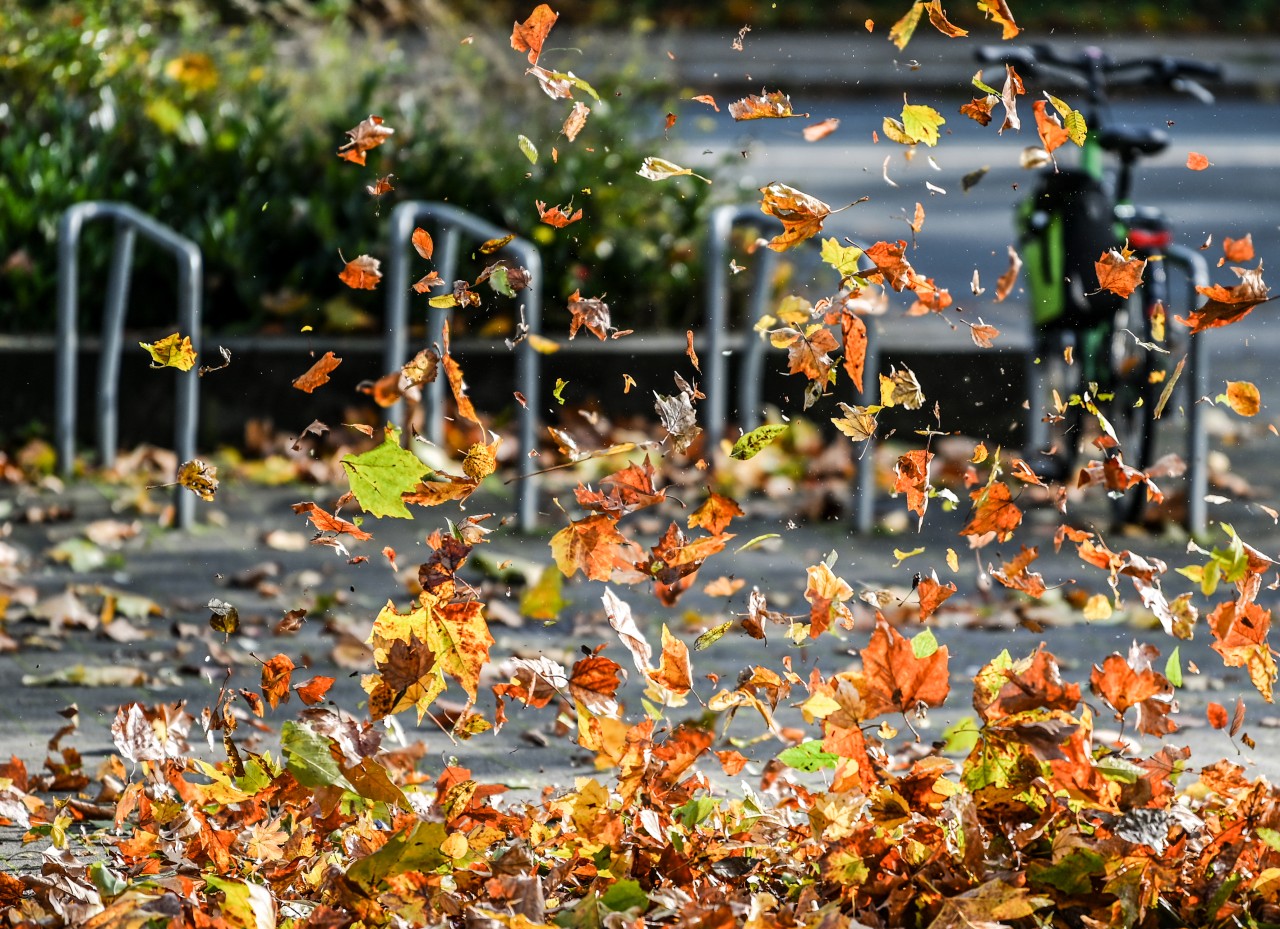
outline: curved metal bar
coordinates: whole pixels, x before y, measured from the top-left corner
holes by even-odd
[[[408,338],[408,307],[410,286],[408,279],[407,250],[414,226],[419,222],[433,225],[441,235],[436,263],[442,278],[450,283],[456,271],[462,232],[478,242],[506,237],[507,231],[450,204],[425,201],[408,201],[397,206],[391,215],[384,353],[385,370],[394,370],[405,362]],[[519,412],[520,472],[516,503],[518,526],[522,532],[532,532],[537,526],[537,482],[533,460],[527,453],[535,447],[538,419],[537,409],[540,368],[539,357],[527,339],[516,347],[516,379],[527,402]],[[518,237],[503,247],[531,274],[531,284],[523,293],[524,320],[530,334],[541,334],[543,273],[541,258],[535,244]],[[427,385],[427,435],[434,443],[443,441],[443,377]],[[431,308],[428,313],[427,342],[437,341],[450,311]]]
[[[118,380],[134,241],[138,233],[174,256],[178,264],[179,328],[200,351],[202,255],[198,245],[152,217],[127,204],[107,201],[86,201],[69,207],[60,218],[58,236],[57,330],[59,335],[55,368],[55,442],[61,474],[69,478],[73,472],[75,448],[78,333],[78,245],[85,223],[98,219],[113,218],[117,226],[104,317],[99,382],[97,434],[104,464],[110,465],[115,458],[118,415]],[[198,372],[175,372],[178,379],[174,447],[180,463],[195,458],[198,419]],[[188,529],[194,518],[194,496],[179,486],[175,491],[175,526]]]
[[[1188,357],[1187,386],[1189,401],[1187,405],[1187,492],[1188,500],[1187,529],[1194,536],[1201,536],[1206,529],[1208,517],[1206,496],[1208,488],[1208,440],[1201,403],[1196,401],[1207,394],[1208,366],[1207,341],[1203,334],[1191,336]],[[1195,287],[1208,287],[1210,283],[1208,265],[1200,251],[1177,245],[1170,245],[1166,250],[1166,260],[1184,269],[1188,279],[1190,299],[1188,308],[1195,307]]]

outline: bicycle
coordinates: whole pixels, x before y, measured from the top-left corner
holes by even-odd
[[[1221,78],[1220,66],[1168,57],[1115,61],[1095,47],[1068,57],[1044,45],[1013,48],[984,46],[975,53],[981,63],[1012,65],[1023,78],[1043,77],[1085,92],[1083,111],[1088,130],[1076,169],[1047,167],[1035,192],[1017,208],[1017,225],[1031,301],[1034,342],[1040,372],[1029,366],[1032,397],[1053,396],[1052,442],[1034,415],[1027,446],[1036,450],[1041,469],[1049,477],[1071,477],[1086,445],[1086,414],[1099,424],[1105,478],[1115,524],[1137,523],[1145,509],[1145,483],[1138,475],[1151,466],[1156,446],[1154,413],[1170,374],[1164,360],[1185,357],[1187,335],[1174,326],[1167,265],[1179,264],[1192,283],[1207,283],[1208,269],[1199,253],[1174,245],[1172,224],[1158,208],[1136,205],[1131,198],[1136,163],[1167,150],[1171,140],[1162,128],[1129,126],[1112,121],[1108,91],[1120,87],[1164,87],[1210,103],[1214,96],[1198,81]],[[1142,283],[1128,300],[1098,288],[1094,262],[1110,250],[1126,246],[1146,264]],[[1117,158],[1113,174],[1104,169],[1104,152]],[[1035,389],[1041,378],[1049,387]]]

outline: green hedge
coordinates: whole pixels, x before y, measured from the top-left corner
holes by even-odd
[[[445,199],[541,244],[552,307],[577,288],[633,309],[650,322],[684,323],[694,301],[699,232],[709,193],[690,178],[656,185],[635,175],[644,156],[659,152],[660,120],[637,124],[640,114],[663,112],[664,99],[644,100],[625,49],[607,63],[573,62],[603,97],[574,144],[557,135],[571,103],[542,95],[502,36],[439,14],[422,40],[410,38],[400,45],[354,29],[345,15],[329,15],[284,27],[266,16],[240,27],[204,4],[138,0],[76,1],[0,10],[0,328],[11,332],[52,330],[56,220],[69,204],[90,198],[130,201],[201,243],[207,266],[206,316],[213,331],[297,330],[303,324],[350,330],[375,324],[383,295],[349,291],[338,280],[342,254],[384,256],[388,214],[400,198]],[[130,321],[165,326],[174,317],[170,271],[142,251]],[[362,169],[335,157],[345,131],[373,112],[397,130]],[[96,319],[107,257],[107,231],[93,232],[83,248],[84,316]],[[572,197],[587,219],[558,232],[538,221],[534,200],[566,204]],[[389,172],[397,189],[376,204],[364,187]],[[532,166],[516,144],[521,133],[534,141],[542,155]],[[625,106],[610,103],[625,89]]]

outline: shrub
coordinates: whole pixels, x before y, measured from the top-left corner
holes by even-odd
[[[576,67],[602,94],[584,130],[573,144],[538,127],[558,126],[569,104],[547,99],[523,73],[523,58],[489,40],[461,44],[467,26],[442,14],[423,38],[390,42],[334,16],[283,26],[263,20],[230,26],[204,5],[129,0],[108,4],[78,1],[0,11],[0,216],[4,247],[0,257],[0,326],[10,331],[49,331],[55,283],[57,218],[67,205],[86,199],[121,199],[155,215],[202,245],[206,263],[206,320],[215,332],[270,328],[273,316],[294,314],[287,327],[326,322],[346,330],[372,324],[382,295],[354,294],[338,282],[339,253],[383,255],[387,215],[399,198],[446,199],[540,243],[551,307],[577,288],[636,307],[657,307],[654,321],[678,323],[691,301],[700,214],[709,199],[699,183],[681,179],[682,198],[634,174],[644,156],[655,152],[662,125],[637,126],[636,112],[663,112],[660,101],[638,107],[625,54],[607,75],[585,63]],[[344,131],[372,112],[397,129],[392,143],[372,153],[365,171],[334,157]],[[163,262],[147,263],[148,287],[136,286],[130,322],[160,326],[172,319],[171,282]],[[83,315],[96,319],[107,258],[105,232],[95,232],[82,248]],[[533,200],[565,204],[572,198],[588,218],[559,232],[539,223]],[[397,191],[376,204],[364,187],[387,172]],[[530,135],[542,154],[532,166],[517,147],[517,135]],[[627,108],[607,106],[614,92],[628,95]]]

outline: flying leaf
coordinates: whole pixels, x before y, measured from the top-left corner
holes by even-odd
[[[401,447],[399,430],[388,425],[382,445],[362,454],[347,454],[340,461],[348,477],[351,490],[364,511],[380,517],[412,518],[400,495],[411,492],[431,469],[425,465],[410,451]]]
[[[1225,397],[1228,405],[1238,415],[1249,417],[1257,415],[1260,411],[1261,406],[1260,393],[1257,387],[1252,382],[1238,381],[1228,381]]]
[[[1003,565],[1000,569],[990,570],[989,574],[1006,587],[1021,591],[1036,599],[1040,598],[1047,591],[1041,574],[1029,570],[1030,563],[1038,558],[1038,546],[1029,547],[1023,546],[1019,555]]]
[[[366,164],[366,153],[384,143],[395,130],[390,127],[385,126],[383,118],[372,114],[352,129],[345,132],[350,140],[340,147],[337,154],[342,159],[362,166]]]
[[[689,517],[688,522],[689,528],[703,528],[713,535],[722,535],[734,517],[741,517],[746,514],[735,501],[712,490],[705,501]]]
[[[1070,138],[1070,132],[1064,128],[1056,115],[1048,113],[1046,101],[1036,101],[1033,106],[1038,132],[1044,150],[1051,154]]]
[[[317,675],[305,683],[294,685],[294,689],[298,694],[301,701],[307,706],[314,706],[323,701],[325,696],[330,688],[335,682],[334,678],[322,675]]]
[[[332,351],[328,351],[312,365],[310,369],[292,382],[293,387],[309,394],[319,387],[329,382],[331,372],[341,364],[342,359],[336,356]]]
[[[927,509],[929,485],[929,464],[935,456],[926,450],[913,450],[898,457],[894,470],[895,480],[893,489],[895,493],[906,493],[908,510],[923,518]]]
[[[917,658],[910,642],[889,625],[881,616],[867,646],[860,652],[867,689],[864,694],[863,718],[867,719],[890,712],[915,713],[919,707],[941,706],[950,690],[948,673],[949,655],[947,647],[943,646],[927,658]]]
[[[666,490],[655,488],[656,472],[647,455],[641,464],[632,464],[600,480],[602,491],[594,491],[580,484],[576,487],[574,492],[578,503],[585,508],[608,515],[615,519],[660,503],[666,499]]]
[[[1002,27],[1002,39],[1007,41],[1016,37],[1021,30],[1014,21],[1013,17],[1006,0],[977,0],[978,9]]]
[[[1094,263],[1101,288],[1126,298],[1130,296],[1141,282],[1147,260],[1131,256],[1127,249],[1123,253],[1113,248],[1106,252]]]
[[[1159,737],[1177,730],[1177,726],[1168,716],[1176,707],[1173,697],[1173,688],[1165,676],[1152,668],[1150,661],[1159,654],[1153,646],[1135,644],[1131,648],[1127,659],[1119,654],[1110,655],[1101,666],[1095,665],[1090,678],[1091,691],[1110,705],[1115,712],[1117,720],[1122,720],[1129,708],[1138,707],[1138,731]]]
[[[343,270],[339,275],[340,280],[350,288],[372,290],[376,288],[382,277],[380,270],[380,261],[368,255],[361,255],[346,263]]]
[[[1191,335],[1213,328],[1229,325],[1249,314],[1256,306],[1269,300],[1269,287],[1262,281],[1262,264],[1255,269],[1248,269],[1235,267],[1231,269],[1242,282],[1229,288],[1217,284],[1207,287],[1196,286],[1197,292],[1208,298],[1204,305],[1190,314],[1188,319],[1178,318],[1180,322],[1191,327]]]
[[[197,459],[192,459],[181,466],[177,475],[177,483],[186,489],[190,490],[206,502],[212,502],[218,488],[217,467]]]
[[[810,142],[816,142],[832,134],[839,126],[840,120],[836,118],[829,118],[805,127],[802,132],[805,141]]]
[[[1010,244],[1008,252],[1010,262],[1008,269],[998,279],[994,298],[997,303],[1002,302],[1009,296],[1015,285],[1023,263],[1021,258]]]
[[[1079,146],[1083,146],[1088,130],[1084,116],[1078,111],[1074,110],[1062,100],[1046,92],[1045,96],[1061,118],[1063,127],[1067,131],[1069,140]]]
[[[772,92],[762,91],[762,95],[750,95],[728,105],[728,111],[734,120],[741,121],[765,118],[773,118],[808,117],[808,113],[794,114],[789,96],[781,91]]]
[[[539,156],[537,148],[532,141],[522,134],[517,136],[517,144],[521,152],[531,164],[537,164]]]
[[[1225,260],[1232,262],[1243,262],[1252,260],[1255,254],[1251,234],[1246,234],[1243,238],[1235,239],[1228,237],[1224,237],[1222,244]]]
[[[574,106],[562,127],[562,131],[569,141],[573,142],[584,127],[591,110],[582,102],[575,102]]]
[[[889,40],[897,46],[899,50],[903,50],[911,39],[918,25],[927,4],[922,0],[916,0],[908,10],[890,29],[888,36]]]
[[[877,426],[877,420],[875,414],[881,408],[877,407],[867,407],[851,406],[837,400],[837,404],[843,413],[842,417],[832,417],[831,421],[841,433],[845,434],[855,441],[864,441],[874,437]]]
[[[617,530],[615,520],[606,515],[597,514],[571,523],[553,536],[549,545],[557,565],[566,578],[580,571],[590,580],[609,581],[615,568],[630,567],[642,550]]]
[[[547,4],[539,4],[523,23],[518,22],[514,23],[510,41],[511,47],[518,52],[527,52],[529,65],[536,65],[548,34],[559,17]]]
[[[941,584],[934,572],[928,577],[922,577],[917,587],[920,609],[919,618],[921,622],[929,618],[941,605],[948,598],[958,590],[954,583]]]
[[[760,451],[775,441],[788,430],[789,426],[785,424],[764,424],[744,434],[736,441],[731,450],[730,457],[739,460],[747,460],[754,457]]]
[[[655,409],[662,425],[672,440],[672,449],[678,453],[685,451],[703,430],[696,423],[696,416],[692,403],[693,393],[682,388],[679,393],[674,395],[664,395],[654,392],[655,400]]]
[[[973,504],[972,516],[969,523],[962,529],[960,534],[979,537],[992,533],[997,540],[1003,542],[1008,540],[1022,520],[1022,512],[1013,501],[1008,485],[999,481],[994,481],[984,487],[970,493]]]
[[[330,514],[313,502],[309,501],[295,504],[291,507],[295,513],[305,514],[312,524],[321,532],[333,532],[339,534],[348,534],[357,540],[364,541],[372,538],[371,534],[361,529],[355,524],[349,521]]]
[[[711,95],[707,95],[698,95],[691,98],[693,101],[703,103],[712,107],[716,112],[720,112],[720,109],[715,100]]]
[[[609,307],[601,298],[582,298],[578,289],[568,298],[568,309],[571,315],[570,330],[570,339],[574,339],[579,329],[584,327],[602,341],[606,339],[612,329]]]
[[[960,113],[972,119],[983,126],[989,125],[992,119],[992,112],[996,103],[1000,102],[1000,97],[994,93],[989,93],[982,97],[975,97],[970,102],[963,104],[960,108]],[[964,188],[968,189],[971,184]]]
[[[946,17],[941,4],[941,0],[930,0],[927,4],[927,10],[931,24],[940,32],[949,37],[962,37],[968,35],[968,31],[951,23]]]
[[[195,365],[196,355],[189,337],[184,337],[176,332],[153,343],[138,342],[138,343],[152,358],[151,368],[173,367],[183,372],[188,371]]]
[[[648,671],[648,677],[652,684],[656,685],[665,704],[670,705],[678,703],[692,688],[692,671],[688,648],[683,641],[671,634],[664,622],[661,637],[662,646],[657,669]]]
[[[411,244],[419,255],[425,260],[430,260],[433,254],[434,244],[431,235],[424,229],[420,227],[416,227],[411,236]]]
[[[913,372],[904,366],[901,370],[892,367],[889,375],[879,375],[880,405],[889,408],[900,406],[909,410],[920,409],[925,400],[922,390]]]
[[[1197,171],[1202,171],[1207,169],[1211,163],[1205,155],[1197,152],[1190,152],[1187,157],[1186,165],[1190,170]]]
[[[661,158],[651,156],[645,158],[641,167],[637,172],[640,176],[650,180],[656,181],[678,176],[690,176],[695,177],[709,184],[712,183],[710,179],[694,173],[691,169],[682,167],[674,163]]]
[[[937,110],[925,105],[904,104],[900,121],[885,116],[882,126],[883,133],[893,141],[906,145],[924,144],[930,147],[936,146],[939,140],[939,127],[947,121]]]
[[[535,201],[535,205],[540,215],[540,221],[556,228],[562,228],[581,219],[583,215],[582,209],[578,209],[570,215],[560,206],[547,207],[543,201]],[[571,205],[566,209],[572,209]]]
[[[287,655],[278,654],[263,664],[261,675],[261,689],[264,697],[272,709],[276,709],[281,702],[287,702],[289,698],[289,690],[294,663]]]
[[[1206,713],[1207,719],[1212,728],[1220,730],[1226,728],[1229,723],[1229,717],[1226,709],[1222,704],[1212,701],[1206,706]]]
[[[796,246],[820,232],[825,219],[831,212],[831,206],[818,199],[786,185],[776,182],[759,190],[763,194],[761,212],[780,220],[785,230],[769,241],[768,246],[775,251],[784,251]]]
[[[994,348],[993,339],[999,336],[1000,332],[996,327],[983,323],[979,317],[979,322],[971,326],[970,331],[974,344],[982,348]]]

